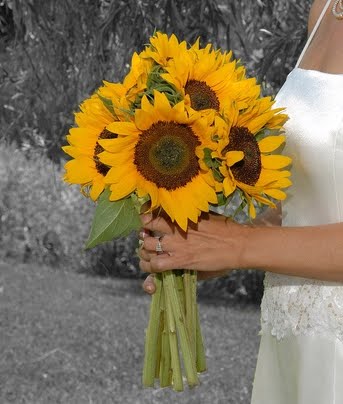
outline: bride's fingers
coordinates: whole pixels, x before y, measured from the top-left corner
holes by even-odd
[[[155,252],[153,253],[160,252],[158,253],[165,252],[171,252],[170,239],[169,241],[168,236],[154,237],[149,236],[144,239],[144,247],[143,249],[149,252]]]
[[[179,257],[174,256],[173,254],[163,253],[164,254],[159,254],[151,257],[151,259],[149,263],[149,268],[148,272],[156,273],[179,268],[192,269],[188,264],[186,267],[182,265],[182,257],[180,261]]]
[[[148,252],[145,248],[140,248],[142,249],[139,249],[138,255],[141,260],[147,261],[149,262],[151,258],[152,254]]]
[[[150,273],[152,272],[151,267],[150,261],[146,261],[141,259],[139,262],[139,266],[141,271],[143,272]]]
[[[152,215],[148,215],[144,214],[146,215],[141,215],[141,219],[143,224],[144,229],[149,230],[154,232],[158,232],[167,234],[175,232],[174,231],[174,227],[173,223],[172,223],[161,216],[159,216],[155,218],[152,217]]]

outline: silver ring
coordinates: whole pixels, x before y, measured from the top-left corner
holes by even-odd
[[[155,238],[157,239],[157,241],[156,248],[155,246],[155,251],[158,253],[163,253],[164,251],[161,243],[162,237],[160,236]]]

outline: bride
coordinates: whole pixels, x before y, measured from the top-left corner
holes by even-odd
[[[309,38],[296,67],[292,71],[277,96],[277,106],[285,106],[290,118],[285,127],[287,136],[286,154],[292,156],[293,162],[292,186],[289,191],[290,196],[282,206],[282,226],[241,225],[211,214],[201,219],[196,229],[189,229],[186,239],[173,224],[161,218],[142,217],[144,229],[141,233],[144,243],[140,253],[140,266],[143,271],[157,272],[175,268],[196,269],[201,279],[222,275],[234,268],[256,268],[266,271],[264,295],[261,306],[261,339],[252,396],[252,404],[343,404],[343,0],[314,0],[309,19]],[[157,239],[149,236],[149,230],[164,233],[161,242],[164,254],[156,255]],[[149,276],[143,284],[147,293],[154,293],[153,277]]]

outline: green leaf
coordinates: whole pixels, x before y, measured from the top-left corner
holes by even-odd
[[[104,105],[110,112],[112,114],[115,116],[116,116],[113,106],[112,101],[109,99],[102,96],[98,93],[97,94],[98,96]]]
[[[218,202],[218,206],[223,206],[227,204],[227,197],[224,196],[223,192],[219,192],[221,193],[217,193]]]
[[[208,168],[213,168],[214,166],[214,159],[213,159],[211,154],[212,152],[212,150],[208,148],[204,148],[204,159],[203,159]]]
[[[129,197],[118,201],[109,201],[110,192],[107,188],[101,195],[98,202],[92,224],[89,237],[86,244],[86,249],[91,248],[104,242],[110,241],[114,239],[126,236],[134,230],[138,230],[141,226],[141,223],[138,211],[135,207],[133,200]]]
[[[216,181],[221,182],[223,182],[224,177],[223,176],[218,169],[214,168],[213,167],[212,172],[214,177]]]

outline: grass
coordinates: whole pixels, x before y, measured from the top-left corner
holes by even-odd
[[[212,300],[200,301],[200,311],[209,369],[201,378],[201,386],[181,393],[159,389],[141,389],[144,331],[147,323],[150,297],[143,293],[140,281],[135,280],[88,277],[84,275],[31,265],[2,263],[0,267],[0,402],[4,404],[10,403],[49,404],[61,403],[66,404],[152,404],[157,403],[218,404],[249,403],[258,344],[259,310],[257,306],[232,304],[224,301]]]

